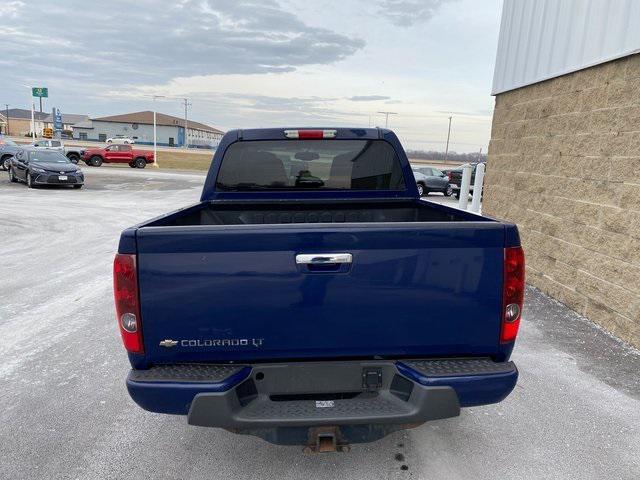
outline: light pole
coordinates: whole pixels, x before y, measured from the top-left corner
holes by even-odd
[[[165,95],[150,95],[153,99],[153,138],[154,164],[158,169],[159,167],[157,155],[157,129],[156,110],[156,106],[155,102],[157,98],[165,98]]]
[[[35,102],[33,101],[33,97],[32,95],[28,98],[30,98],[31,110],[31,127],[32,139],[35,144],[35,114],[34,116]],[[23,87],[28,88],[32,93],[32,87],[25,84],[22,84]]]
[[[10,133],[9,126],[9,104],[5,104],[6,110],[6,135],[9,136],[9,131]]]
[[[452,116],[449,116],[448,119],[449,119],[448,132],[447,137],[445,154],[444,161],[445,162],[447,161],[449,145],[450,136],[451,128]]]
[[[389,115],[396,115],[399,113],[387,111],[379,111],[377,113],[386,115],[385,116],[385,128],[388,128],[388,125]]]

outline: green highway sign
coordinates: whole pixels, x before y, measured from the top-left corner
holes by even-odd
[[[32,95],[33,97],[48,98],[48,88],[44,87],[33,87],[32,90]]]

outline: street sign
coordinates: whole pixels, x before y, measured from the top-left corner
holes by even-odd
[[[55,108],[57,109],[53,109],[54,127],[55,131],[62,131],[63,127],[62,118],[62,116],[59,109]]]
[[[32,97],[48,98],[48,88],[44,87],[33,87],[32,90]]]

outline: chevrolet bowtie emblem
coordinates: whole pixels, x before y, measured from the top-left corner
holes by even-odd
[[[169,348],[174,346],[178,344],[178,341],[173,340],[169,339],[164,339],[166,340],[160,341],[159,345],[165,347]]]

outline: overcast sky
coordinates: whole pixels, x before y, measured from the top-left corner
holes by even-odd
[[[222,129],[268,126],[384,126],[384,117],[378,111],[394,111],[388,125],[397,132],[407,149],[444,150],[448,115],[453,114],[451,149],[460,152],[487,150],[493,102],[490,92],[500,18],[501,0],[183,0],[162,2],[151,0],[94,2],[82,0],[0,0],[0,103],[27,109],[30,93],[24,85],[49,87],[49,99],[44,103],[47,110],[56,105],[64,112],[100,116],[154,108],[148,94],[190,98],[189,117]],[[157,110],[182,117],[180,99],[157,99]]]

